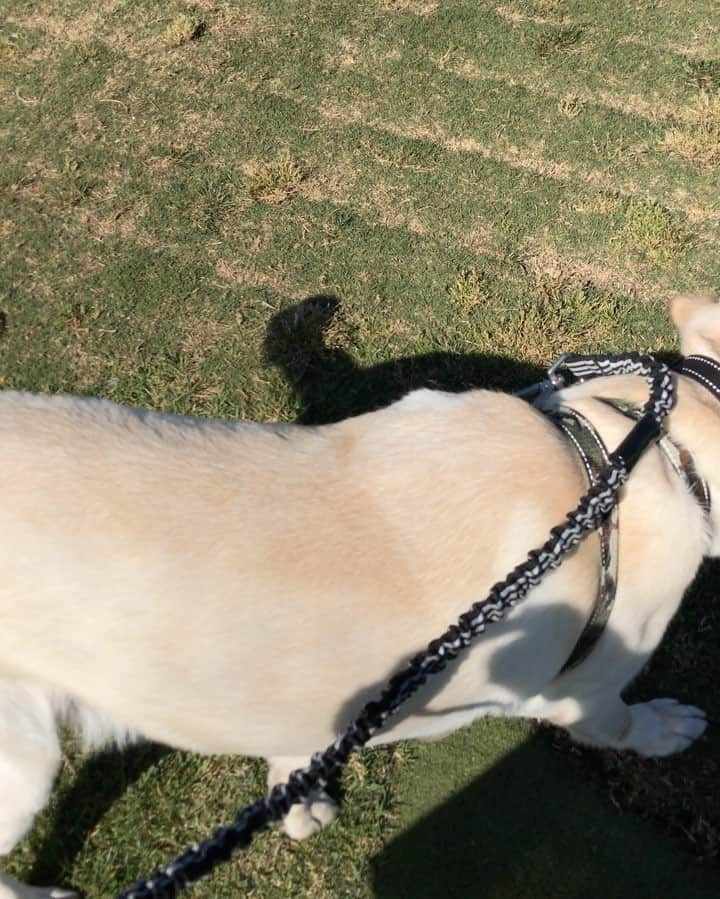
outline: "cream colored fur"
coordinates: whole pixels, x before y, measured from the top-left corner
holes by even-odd
[[[579,461],[548,420],[522,400],[484,390],[453,395],[423,390],[379,411],[320,428],[208,421],[144,412],[93,399],[0,393],[0,852],[10,850],[47,800],[60,755],[56,734],[57,718],[74,720],[92,744],[139,735],[200,753],[239,753],[268,757],[272,785],[330,741],[384,680],[541,543],[586,489]],[[437,736],[487,714],[538,717],[557,723],[585,742],[659,756],[685,749],[706,727],[701,711],[666,699],[627,707],[619,695],[654,650],[705,554],[720,554],[720,501],[708,534],[700,508],[656,448],[640,461],[623,495],[620,510],[620,578],[611,623],[590,657],[575,670],[557,677],[592,609],[598,578],[598,540],[594,534],[509,615],[411,704],[375,742]],[[692,452],[715,497],[720,497],[720,405],[692,382],[681,379],[669,433]],[[629,422],[593,398],[604,394],[645,401],[646,387],[638,378],[599,380],[567,390],[562,399],[589,416],[612,448],[629,429]],[[685,351],[720,355],[720,308],[705,298],[682,298],[673,307]],[[294,837],[307,836],[336,813],[328,797],[318,794],[309,807],[295,807],[285,826]],[[0,899],[63,895],[22,886],[0,875]]]

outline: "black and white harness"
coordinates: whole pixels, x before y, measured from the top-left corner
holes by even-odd
[[[600,548],[600,564],[598,592],[589,617],[570,655],[559,673],[562,674],[574,668],[587,658],[607,626],[616,596],[619,564],[618,540],[619,504],[615,504],[598,529]],[[599,472],[609,463],[609,452],[597,429],[588,418],[569,406],[562,404],[541,411],[556,425],[576,451],[582,463],[590,487],[597,482]],[[664,433],[657,441],[657,446],[671,467],[684,482],[709,520],[711,511],[711,498],[709,486],[699,475],[689,451]],[[720,401],[720,364],[704,356],[688,356],[676,369],[677,373],[691,378],[704,386]],[[642,409],[622,399],[596,398],[620,414],[636,421],[642,417]],[[555,378],[554,366],[548,370],[548,379],[536,385],[541,395],[534,400],[535,405],[550,392],[565,386],[561,379]],[[532,387],[518,394],[532,398]]]

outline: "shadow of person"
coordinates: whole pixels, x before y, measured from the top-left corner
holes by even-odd
[[[617,813],[596,788],[541,731],[532,732],[530,724],[509,719],[491,721],[486,717],[445,737],[440,743],[420,744],[410,769],[400,770],[394,788],[400,814],[398,833],[371,862],[375,899],[466,899],[474,896],[492,899],[624,899],[631,896],[684,897],[707,899],[720,893],[720,872],[689,867],[675,842],[652,823]],[[492,658],[492,680],[507,686],[514,681],[507,660],[512,649],[503,648]],[[611,629],[605,636],[615,644],[613,654],[622,665],[630,652]],[[532,635],[532,615],[524,631],[515,631],[516,647]]]
[[[436,758],[433,764],[421,755],[412,772],[412,784],[407,776],[396,785],[406,808],[407,826],[372,862],[373,895],[378,899],[586,899],[622,899],[645,896],[667,899],[681,895],[687,899],[708,899],[719,894],[720,874],[689,865],[672,840],[649,822],[622,815],[605,803],[593,785],[581,779],[540,733],[517,745],[517,722],[494,722],[490,731],[487,720],[445,739],[446,757],[455,761],[448,772]],[[467,761],[477,749],[470,744],[484,738],[488,744],[483,773],[469,780],[466,770],[458,775],[457,758]],[[416,817],[408,809],[421,804],[423,812]],[[514,737],[517,746],[508,752],[504,745]],[[498,733],[503,740],[503,755],[498,754]],[[438,804],[430,811],[424,811],[433,799]]]
[[[365,368],[358,366],[348,351],[327,339],[340,308],[340,300],[332,295],[314,295],[277,313],[269,323],[264,346],[266,361],[279,368],[296,393],[302,407],[297,421],[306,424],[320,424],[334,422],[388,405],[414,389],[427,388],[457,391],[481,387],[489,389],[509,390],[540,380],[543,370],[531,364],[492,354],[460,354],[436,352],[395,359]]]

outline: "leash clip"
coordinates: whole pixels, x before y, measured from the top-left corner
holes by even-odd
[[[567,385],[566,375],[562,374],[559,370],[565,366],[567,360],[571,358],[573,354],[569,353],[564,353],[557,357],[547,370],[547,377],[546,382],[549,382],[553,389],[557,390],[561,389]]]
[[[555,359],[546,371],[546,376],[543,380],[513,392],[513,395],[519,398],[531,400],[537,402],[546,395],[555,391],[563,388],[567,385],[566,374],[559,371],[564,366],[568,359],[572,357],[572,353],[563,353]]]

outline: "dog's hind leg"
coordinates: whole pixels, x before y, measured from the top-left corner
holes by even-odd
[[[34,817],[47,803],[61,757],[54,715],[50,699],[42,690],[12,682],[0,681],[0,855],[9,853],[30,827]],[[23,885],[0,873],[0,899],[51,899],[76,896],[76,894],[55,888],[34,888]]]
[[[323,790],[317,790],[311,796],[309,800],[295,804],[290,810],[283,821],[282,828],[291,839],[301,840],[310,836],[332,821],[338,813],[338,804]],[[309,759],[300,757],[275,757],[268,760],[268,789],[279,783],[285,782],[293,770],[307,766]]]

